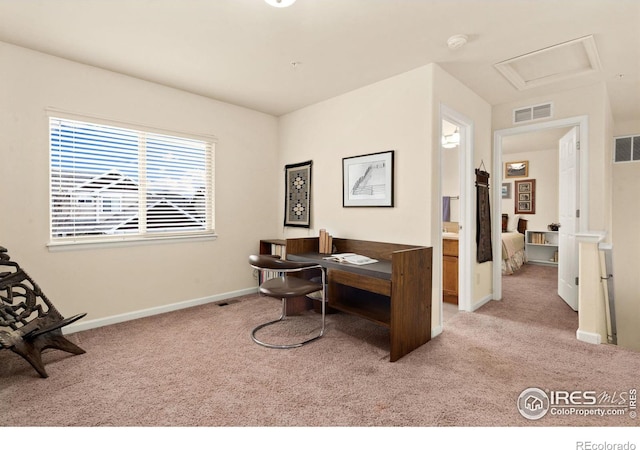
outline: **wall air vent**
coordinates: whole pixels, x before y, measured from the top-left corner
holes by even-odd
[[[618,163],[627,162],[635,162],[640,161],[640,135],[632,136],[615,137],[614,162]]]
[[[542,119],[551,118],[553,112],[552,103],[545,103],[547,104],[534,105],[516,109],[513,112],[513,123],[519,123]]]

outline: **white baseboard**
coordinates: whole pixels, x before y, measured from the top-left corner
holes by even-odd
[[[253,294],[257,292],[257,288],[246,289],[219,294],[202,298],[194,299],[176,303],[121,314],[98,319],[78,322],[70,325],[64,328],[63,333],[68,334],[123,322],[164,313],[228,299],[240,296]]]
[[[470,313],[475,311],[487,303],[493,300],[493,296],[494,295],[490,294],[481,299],[477,302],[472,305],[471,304],[471,309]]]
[[[601,335],[597,333],[588,332],[578,329],[576,332],[576,336],[579,341],[581,341],[593,344],[601,344],[602,340]]]

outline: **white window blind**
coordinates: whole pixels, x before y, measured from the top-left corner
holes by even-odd
[[[77,241],[85,239],[118,239],[199,234],[213,232],[213,143],[205,141],[61,118],[50,117],[51,242]]]

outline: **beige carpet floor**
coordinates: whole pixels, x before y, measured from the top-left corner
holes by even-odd
[[[539,420],[526,420],[515,406],[521,391],[532,386],[545,390],[587,390],[610,393],[623,393],[640,386],[640,354],[614,346],[588,344],[576,340],[577,314],[569,309],[555,293],[555,269],[527,265],[516,275],[504,278],[504,300],[487,304],[474,313],[458,312],[446,320],[443,334],[394,363],[389,363],[388,330],[364,320],[343,314],[329,315],[326,336],[310,345],[290,351],[263,348],[250,341],[249,332],[257,324],[278,316],[280,302],[255,295],[234,299],[226,305],[211,304],[77,333],[69,337],[88,352],[76,357],[52,350],[44,354],[49,378],[41,379],[25,361],[8,351],[0,352],[0,402],[4,426],[154,427],[223,427],[266,426],[484,427],[503,426],[536,427],[623,427],[639,425],[631,416],[547,416]],[[316,328],[320,317],[313,312],[286,323],[297,331]],[[288,330],[273,330],[286,336]]]

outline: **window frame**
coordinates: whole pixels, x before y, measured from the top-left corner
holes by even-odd
[[[48,207],[48,241],[47,246],[50,251],[81,248],[89,248],[109,246],[125,246],[175,241],[180,240],[195,241],[216,239],[217,235],[215,228],[215,161],[217,140],[213,135],[191,133],[154,127],[81,114],[77,114],[54,109],[46,109],[46,118],[48,154],[49,196]],[[76,236],[66,237],[54,237],[54,192],[53,177],[54,171],[52,133],[52,120],[66,120],[82,122],[93,125],[122,128],[138,133],[173,137],[174,138],[194,140],[204,142],[208,151],[206,173],[210,174],[205,181],[207,190],[210,194],[205,206],[206,217],[204,230],[148,232],[144,230],[139,230],[134,233],[126,233],[111,235]],[[97,199],[93,199],[97,209],[97,217],[104,213],[102,202]],[[139,209],[145,208],[146,200],[139,205]],[[146,186],[141,185],[139,191],[146,192]],[[140,156],[140,146],[137,151]]]

